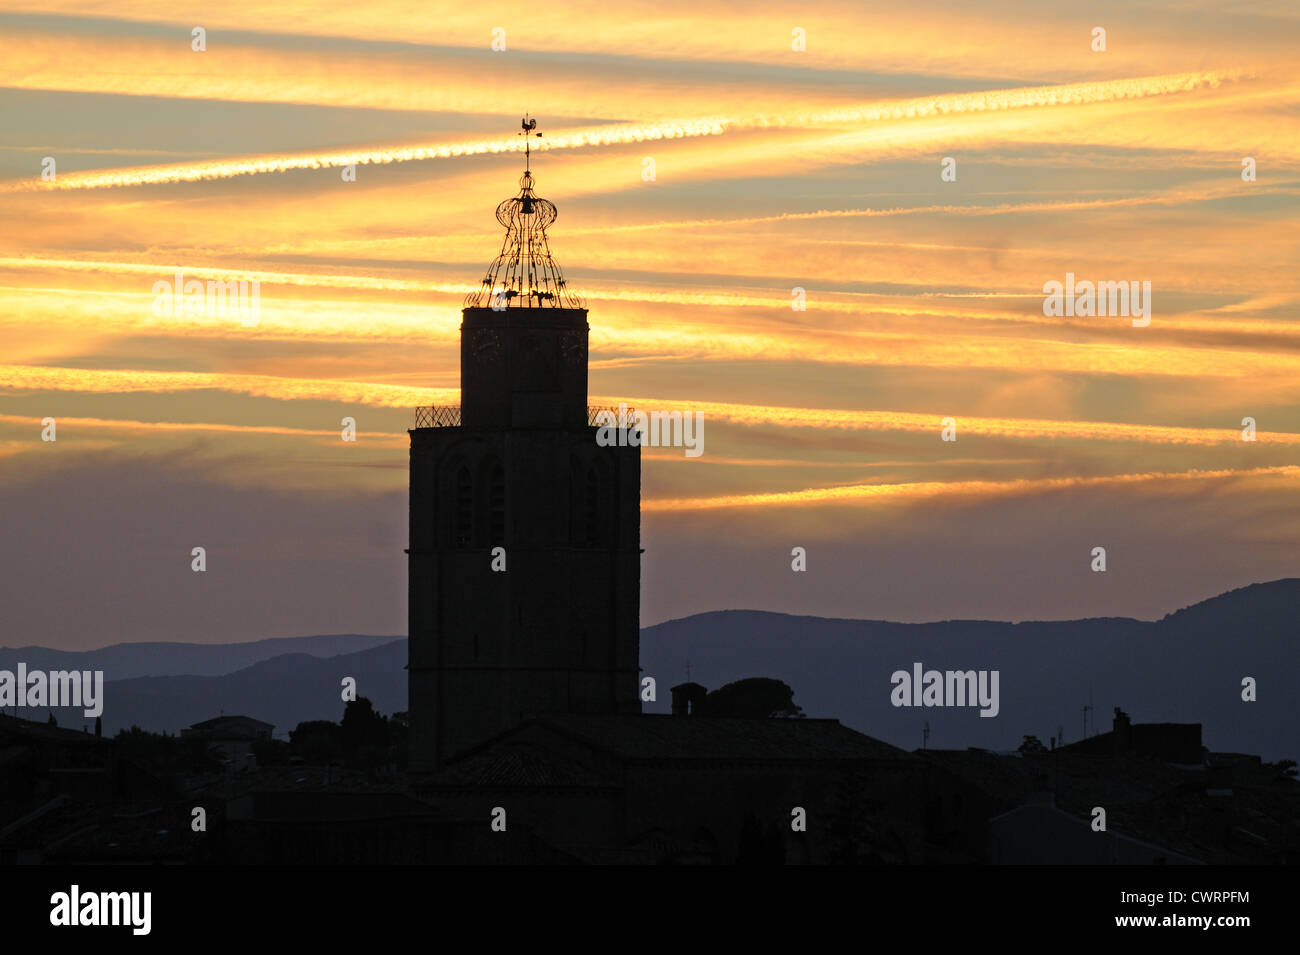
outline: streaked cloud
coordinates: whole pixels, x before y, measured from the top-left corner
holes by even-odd
[[[643,501],[643,510],[676,512],[741,507],[778,507],[835,504],[860,504],[885,503],[895,500],[921,500],[942,497],[958,498],[969,504],[981,499],[1104,486],[1121,487],[1142,484],[1158,484],[1165,488],[1172,482],[1209,482],[1252,477],[1271,478],[1284,483],[1293,490],[1300,489],[1300,466],[1252,469],[1245,471],[1196,471],[1181,473],[1148,473],[1087,477],[1050,478],[999,482],[979,481],[922,482],[902,484],[865,484],[804,489],[786,492],[695,498],[655,499]]]

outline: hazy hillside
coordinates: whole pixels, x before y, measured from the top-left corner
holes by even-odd
[[[1270,760],[1300,757],[1300,701],[1293,689],[1300,672],[1300,580],[1289,579],[1236,590],[1152,622],[1115,618],[1017,624],[977,621],[910,624],[803,617],[751,611],[720,611],[664,623],[642,631],[642,671],[657,680],[659,699],[646,710],[667,712],[670,686],[683,681],[688,660],[693,679],[711,688],[747,676],[769,676],[788,682],[808,716],[836,717],[851,727],[909,750],[921,746],[923,724],[930,723],[930,747],[1014,749],[1026,734],[1038,735],[1045,744],[1063,728],[1066,742],[1081,738],[1082,707],[1092,700],[1096,730],[1109,730],[1114,706],[1125,708],[1135,722],[1202,722],[1204,743],[1213,750],[1257,753]],[[125,645],[95,652],[116,656],[98,666],[158,670],[186,665],[207,673],[238,655],[269,651],[273,644],[320,650],[331,641],[355,641],[370,649],[327,657],[301,652],[278,655],[223,675],[154,676],[112,680],[106,685],[105,733],[133,724],[168,732],[221,713],[243,713],[276,724],[278,736],[307,719],[337,719],[341,716],[340,680],[349,675],[384,714],[406,709],[405,639],[350,636],[187,648],[181,644]],[[917,662],[929,669],[1000,670],[1000,712],[996,718],[980,718],[977,708],[895,708],[890,704],[891,674]],[[85,655],[23,649],[28,666],[91,666]],[[1244,675],[1258,680],[1258,702],[1242,703],[1239,686]],[[58,714],[61,725],[82,726],[80,714]],[[0,651],[0,666],[10,666],[15,651]]]
[[[266,639],[246,643],[204,644],[164,642],[117,644],[90,651],[71,652],[32,646],[13,648],[0,646],[0,669],[15,670],[19,661],[25,662],[29,670],[91,669],[104,671],[106,680],[117,680],[143,676],[193,675],[210,676],[230,673],[274,657],[291,653],[308,654],[315,657],[329,657],[370,648],[402,637],[344,634]]]
[[[406,641],[401,639],[355,653],[325,658],[299,653],[285,654],[226,675],[146,677],[106,682],[103,730],[107,736],[134,724],[153,731],[177,732],[182,728],[223,713],[247,715],[274,724],[279,739],[301,721],[317,719],[340,720],[342,713],[341,682],[344,677],[356,678],[358,694],[370,698],[380,712],[387,714],[406,709]],[[73,710],[55,710],[59,724],[75,728],[92,722]],[[31,710],[28,718],[39,718]]]
[[[744,611],[711,613],[665,623],[642,631],[641,658],[645,675],[657,676],[660,700],[646,709],[667,712],[670,686],[683,681],[688,659],[693,679],[712,688],[749,675],[781,678],[796,688],[796,699],[810,716],[829,716],[886,741],[909,749],[921,746],[923,724],[929,721],[931,748],[1015,748],[1025,734],[1038,735],[1045,744],[1063,728],[1067,742],[1081,738],[1082,707],[1092,699],[1099,731],[1109,730],[1114,706],[1121,706],[1137,722],[1202,722],[1204,744],[1215,750],[1259,753],[1268,759],[1300,757],[1300,700],[1293,691],[1300,670],[1300,580],[1288,579],[1235,590],[1151,623],[1124,619],[1018,624],[960,621],[913,625],[803,617]],[[936,669],[1000,669],[1000,712],[997,718],[980,718],[976,709],[896,708],[890,704],[891,672],[910,669],[915,661]],[[1258,702],[1241,702],[1241,677],[1258,680]]]

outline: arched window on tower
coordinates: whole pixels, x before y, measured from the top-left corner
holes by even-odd
[[[584,542],[586,546],[598,546],[601,539],[600,514],[600,484],[599,475],[595,467],[591,466],[587,469],[584,504]]]
[[[473,485],[471,473],[468,467],[462,466],[457,473],[456,482],[453,539],[454,545],[458,547],[468,547],[472,545],[473,529]]]
[[[585,487],[585,468],[576,456],[571,456],[570,460],[568,521],[569,527],[569,542],[576,547],[583,547],[585,539],[585,520],[584,513]]]
[[[506,511],[504,470],[500,464],[496,463],[491,468],[489,475],[489,483],[490,535],[489,546],[498,546],[505,544],[505,535]]]

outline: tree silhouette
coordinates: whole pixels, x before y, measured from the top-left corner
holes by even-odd
[[[707,694],[700,709],[700,715],[719,717],[763,718],[772,717],[802,717],[805,713],[793,702],[793,689],[782,681],[769,678],[747,678],[727,684]]]
[[[406,722],[395,720],[390,724],[390,720],[377,712],[368,698],[360,697],[347,703],[340,723],[319,720],[300,723],[290,734],[292,753],[311,763],[341,762],[352,768],[371,771],[395,763],[402,765],[404,760]],[[404,750],[399,757],[397,748]]]
[[[207,741],[200,737],[180,737],[165,733],[151,733],[133,724],[129,729],[120,730],[115,738],[118,751],[122,756],[137,765],[146,767],[155,772],[211,772],[221,770],[221,761]]]
[[[390,738],[388,720],[374,710],[372,702],[367,697],[360,697],[346,704],[340,728],[340,741],[349,762],[372,770],[388,762]]]
[[[291,746],[294,753],[310,763],[326,763],[338,758],[342,749],[339,725],[326,720],[303,721],[289,733]]]
[[[390,758],[399,770],[406,771],[408,763],[409,717],[407,712],[401,711],[393,713],[388,722],[390,750]]]
[[[1032,735],[1025,735],[1017,751],[1023,755],[1035,755],[1047,752],[1047,749],[1037,737]]]
[[[281,740],[260,738],[253,741],[251,745],[251,750],[258,766],[275,766],[288,764],[293,753],[290,744]]]

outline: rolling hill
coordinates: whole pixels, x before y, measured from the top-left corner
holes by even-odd
[[[1300,700],[1293,690],[1300,675],[1300,580],[1288,579],[1241,588],[1152,621],[1106,618],[1053,622],[949,621],[919,624],[820,618],[741,610],[718,611],[667,622],[642,630],[642,675],[655,677],[659,696],[648,712],[668,712],[670,686],[684,680],[688,660],[693,679],[711,688],[748,676],[776,677],[790,684],[807,716],[836,718],[850,727],[909,750],[922,746],[922,727],[928,722],[930,748],[1014,750],[1024,736],[1081,738],[1084,706],[1092,702],[1089,732],[1109,730],[1113,707],[1121,707],[1137,722],[1200,722],[1209,749],[1259,754],[1268,760],[1300,757]],[[278,737],[304,719],[340,719],[340,679],[351,675],[381,713],[406,709],[405,639],[344,635],[223,645],[125,644],[80,655],[36,648],[0,651],[0,668],[13,668],[19,658],[31,668],[102,667],[106,673],[104,731],[108,735],[133,724],[169,733],[220,713],[241,713],[276,724]],[[999,716],[982,719],[977,708],[893,707],[891,675],[918,662],[929,670],[999,670]],[[1241,701],[1241,680],[1250,675],[1258,684],[1257,702]],[[78,711],[57,712],[61,726],[86,724]],[[22,715],[43,720],[45,713],[26,709]]]

